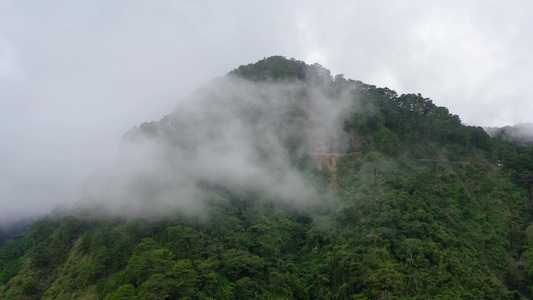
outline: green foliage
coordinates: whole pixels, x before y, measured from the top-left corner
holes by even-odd
[[[130,284],[126,284],[117,289],[116,291],[108,295],[105,299],[106,300],[126,300],[135,299],[135,294],[133,285]]]
[[[377,145],[375,146],[379,151],[384,153],[388,155],[393,155],[393,156],[397,154],[399,149],[400,141],[396,134],[395,134],[386,128],[383,128],[377,132],[373,135],[373,139]]]
[[[265,264],[263,259],[256,255],[252,255],[247,251],[243,250],[229,249],[222,254],[221,261],[221,270],[228,278],[232,280],[236,280],[239,278],[256,275],[262,273],[264,264]]]
[[[39,293],[39,288],[37,284],[33,279],[32,281],[26,282],[22,287],[24,295],[30,296],[35,295]]]
[[[257,63],[241,66],[228,74],[231,75],[254,81],[275,80],[289,80],[300,79],[304,77],[306,65],[304,62],[292,59],[288,60],[281,56],[273,56],[259,61]]]

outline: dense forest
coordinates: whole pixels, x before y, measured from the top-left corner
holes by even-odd
[[[192,199],[184,205],[175,206],[161,200],[159,189],[180,193],[184,188],[172,189],[173,181],[161,183],[152,168],[142,168],[132,185],[119,185],[122,173],[103,179],[105,188],[85,196],[70,210],[60,207],[2,244],[0,251],[0,299],[476,299],[533,299],[533,147],[490,137],[482,128],[463,125],[459,117],[419,94],[398,94],[394,91],[333,75],[321,65],[275,56],[236,69],[199,89],[174,112],[160,121],[141,124],[125,135],[124,142],[136,145],[140,141],[154,141],[165,146],[162,163],[176,173],[198,174],[195,170],[207,156],[197,156],[207,148],[226,153],[220,160],[232,158],[231,153],[245,148],[248,155],[266,184],[246,181],[257,173],[238,174],[231,171],[232,165],[194,177],[194,192],[178,195]],[[250,143],[234,149],[218,140],[227,134],[221,125],[232,124],[239,117],[238,128],[247,127],[246,131],[229,129],[228,135],[243,134]],[[108,186],[127,186],[137,198],[121,199],[111,210],[106,193],[112,191],[114,199],[125,195]],[[299,184],[309,188],[310,192],[291,189]],[[227,109],[237,112],[225,118],[221,115]],[[205,146],[204,135],[216,141]],[[202,202],[195,210],[187,209],[197,202]],[[177,159],[183,168],[177,169],[174,164]],[[328,99],[322,103],[312,99]]]

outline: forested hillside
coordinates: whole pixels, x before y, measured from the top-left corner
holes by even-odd
[[[0,251],[0,298],[5,299],[507,299],[533,298],[533,148],[491,137],[481,128],[462,125],[459,117],[419,94],[403,94],[330,74],[323,66],[277,56],[240,67],[200,88],[161,121],[142,124],[124,135],[123,155],[116,168],[95,180],[72,210],[56,210],[3,245]]]

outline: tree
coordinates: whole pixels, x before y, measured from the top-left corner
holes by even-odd
[[[138,299],[135,297],[134,286],[130,284],[127,284],[120,287],[114,292],[108,295],[105,299],[106,300],[133,300]]]
[[[169,277],[173,278],[172,283],[172,289],[171,293],[173,297],[180,298],[184,298],[191,297],[196,294],[198,289],[197,285],[199,281],[198,272],[194,269],[193,264],[190,260],[186,259],[182,259],[177,262],[173,265],[171,270],[167,273]]]
[[[154,274],[146,281],[141,285],[139,292],[138,298],[141,299],[155,299],[153,300],[160,299],[168,299],[171,295],[171,290],[173,286],[173,282],[164,275],[157,273],[159,274]]]
[[[128,264],[124,270],[123,275],[127,283],[135,283],[137,287],[140,287],[141,283],[148,279],[148,278],[153,272],[152,256],[152,252],[158,248],[157,244],[153,239],[149,238],[144,238],[141,242],[134,250],[132,255],[130,259],[128,260]]]

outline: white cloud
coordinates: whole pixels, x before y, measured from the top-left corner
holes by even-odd
[[[7,77],[14,76],[20,73],[20,70],[17,63],[17,59],[15,50],[12,44],[3,36],[0,30],[0,79]]]

